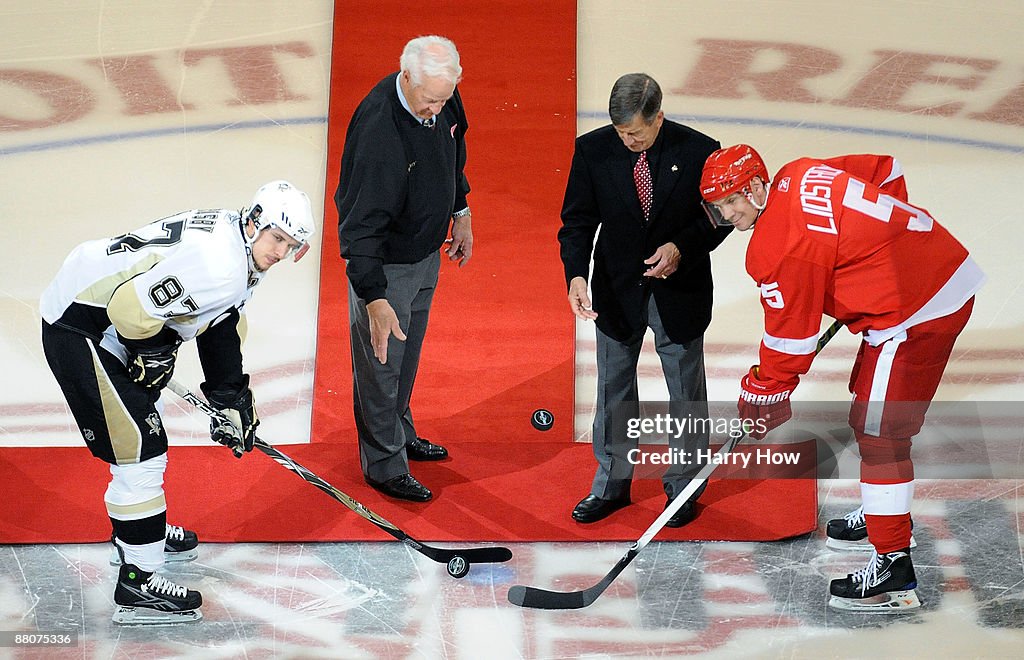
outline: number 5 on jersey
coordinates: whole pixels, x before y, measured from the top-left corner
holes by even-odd
[[[785,303],[782,292],[778,287],[778,282],[760,284],[760,293],[766,305],[775,309],[780,309],[784,308]]]

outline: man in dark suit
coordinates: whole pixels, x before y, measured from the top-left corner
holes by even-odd
[[[703,357],[703,334],[710,323],[713,285],[709,253],[725,239],[730,228],[713,228],[702,209],[699,182],[705,159],[721,146],[717,141],[690,128],[666,119],[661,109],[662,93],[658,83],[646,73],[630,73],[619,78],[612,88],[609,104],[611,124],[577,137],[561,215],[563,225],[558,234],[571,308],[576,317],[597,322],[597,407],[593,429],[593,451],[598,464],[591,491],[573,510],[572,517],[583,524],[598,521],[629,504],[633,467],[628,454],[639,442],[626,436],[623,419],[638,416],[637,364],[646,329],[652,328],[672,404],[682,405],[691,417],[707,419],[707,399]],[[692,425],[688,432],[669,439],[671,448],[691,452],[677,456],[696,457],[696,451],[708,449],[707,425]],[[664,473],[663,481],[668,503],[687,485],[694,470],[679,460]],[[694,497],[670,519],[668,526],[679,527],[695,518]],[[593,305],[587,293],[591,253],[595,264],[591,281]]]

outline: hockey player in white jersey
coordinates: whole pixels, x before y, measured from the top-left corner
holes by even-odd
[[[114,622],[142,624],[200,620],[201,593],[172,583],[156,573],[167,560],[195,559],[197,539],[193,532],[168,524],[162,481],[167,462],[167,436],[156,404],[161,390],[171,379],[179,344],[195,338],[205,381],[199,385],[209,401],[233,422],[232,426],[211,423],[211,439],[229,447],[236,456],[252,450],[259,419],[242,361],[241,344],[246,329],[244,306],[269,267],[290,256],[296,261],[307,251],[314,224],[309,197],[286,181],[274,181],[259,188],[249,207],[239,212],[225,209],[185,211],[122,235],[77,245],[41,297],[42,341],[45,356],[92,455],[110,464],[111,479],[104,498],[120,567],[115,596]]]

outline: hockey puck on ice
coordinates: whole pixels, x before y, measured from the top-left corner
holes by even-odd
[[[469,571],[470,565],[462,556],[456,555],[447,562],[447,572],[453,577],[459,579],[463,578]]]
[[[534,428],[541,431],[546,431],[552,428],[554,421],[553,414],[547,410],[542,408],[534,411],[531,417],[531,422]]]

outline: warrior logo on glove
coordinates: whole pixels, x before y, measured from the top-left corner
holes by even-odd
[[[741,392],[738,403],[738,412],[750,436],[759,440],[764,438],[767,433],[791,419],[792,415],[790,397],[797,384],[789,385],[772,380],[760,380],[758,366],[754,364],[741,381]]]

